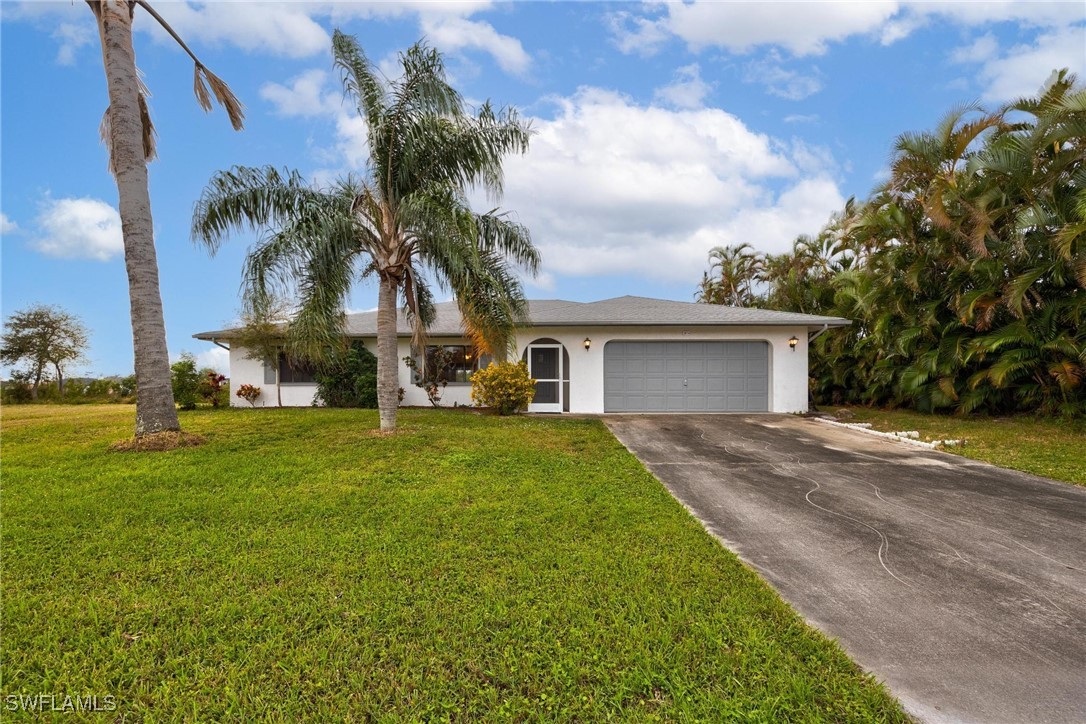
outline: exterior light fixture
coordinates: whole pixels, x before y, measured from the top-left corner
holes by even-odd
[[[584,346],[585,350],[589,350],[591,346],[591,339],[587,337],[586,337],[584,341]]]
[[[795,351],[799,341],[796,336],[792,336],[788,341],[789,346],[793,352]]]

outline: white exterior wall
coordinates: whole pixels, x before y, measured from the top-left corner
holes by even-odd
[[[782,413],[801,412],[808,410],[808,366],[807,327],[786,327],[637,327],[535,327],[519,332],[517,339],[517,360],[522,356],[528,344],[537,339],[548,338],[562,343],[569,355],[570,413],[600,414],[604,407],[604,348],[608,341],[764,341],[769,343],[769,411]],[[244,349],[232,348],[230,352],[231,405],[247,407],[248,403],[234,395],[241,384],[251,384],[262,388],[256,406],[276,406],[275,385],[264,384],[263,361],[248,359]],[[285,384],[281,386],[283,406],[312,406],[316,388],[316,384]],[[425,392],[412,383],[412,372],[402,361],[399,368],[399,384],[405,391],[404,406],[429,406]],[[470,384],[448,384],[441,398],[441,406],[471,405]],[[461,338],[432,337],[429,343],[437,345],[464,344]],[[410,354],[410,342],[400,337],[397,358],[401,360]],[[363,342],[371,352],[376,352],[376,338],[364,338]],[[794,352],[789,348],[788,341],[794,335],[799,341]],[[583,344],[585,337],[591,338],[591,348],[586,351]]]
[[[263,361],[259,359],[251,359],[247,357],[248,352],[243,348],[232,346],[230,350],[230,395],[231,405],[235,407],[250,407],[249,402],[236,396],[237,389],[243,384],[249,384],[261,388],[261,393],[252,406],[259,407],[274,407],[278,405],[275,384],[265,384]],[[306,407],[312,405],[316,391],[316,384],[281,384],[280,391],[283,407]]]

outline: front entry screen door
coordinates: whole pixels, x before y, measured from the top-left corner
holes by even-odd
[[[562,357],[560,345],[531,345],[528,349],[529,374],[535,381],[535,396],[528,408],[529,412],[562,412]]]

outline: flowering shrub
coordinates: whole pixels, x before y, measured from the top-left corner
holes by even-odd
[[[526,361],[516,362],[493,363],[486,368],[476,371],[472,377],[471,398],[476,405],[492,408],[501,415],[508,415],[525,409],[535,396],[535,383],[529,375]]]
[[[255,405],[255,401],[261,395],[261,388],[259,387],[248,384],[242,384],[235,393],[237,397],[241,398],[249,402],[251,405]]]

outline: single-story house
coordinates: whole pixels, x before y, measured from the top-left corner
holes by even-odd
[[[536,395],[528,412],[570,413],[655,412],[801,412],[808,408],[808,341],[826,329],[851,324],[847,319],[832,317],[624,296],[590,303],[539,299],[530,302],[529,322],[517,333],[516,348],[536,382]],[[262,388],[257,405],[275,406],[275,363],[279,364],[282,402],[286,406],[310,406],[316,390],[311,370],[289,365],[284,357],[277,361],[252,359],[248,351],[231,343],[238,330],[220,330],[193,335],[229,348],[231,399],[234,405],[248,405],[233,394],[242,383]],[[437,305],[437,317],[429,332],[427,359],[441,346],[452,355],[444,370],[448,382],[441,405],[470,405],[470,376],[490,361],[464,339],[461,317],[454,301]],[[347,333],[376,354],[376,311],[347,315]],[[399,375],[405,405],[428,405],[425,391],[414,385],[413,371],[401,361]],[[410,348],[411,331],[402,311],[399,316],[399,359],[423,356]]]

